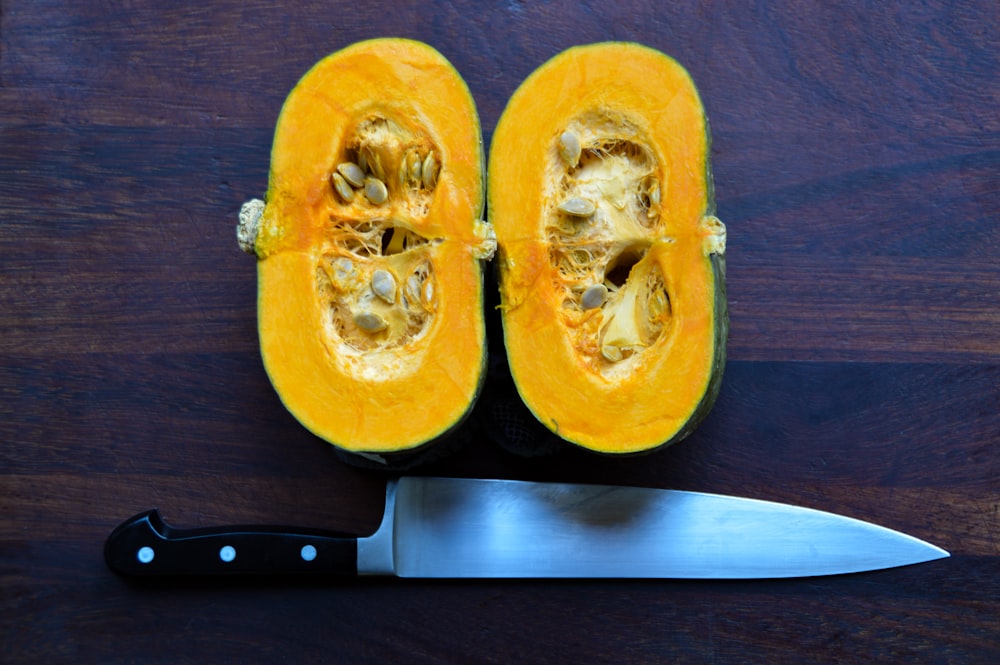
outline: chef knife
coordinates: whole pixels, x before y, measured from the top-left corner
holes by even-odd
[[[421,578],[676,578],[731,579],[803,577],[868,571],[924,562],[949,556],[947,551],[913,537],[863,521],[813,509],[760,500],[686,491],[594,485],[448,478],[404,477],[387,483],[386,506],[381,525],[371,536],[359,537],[321,531],[274,527],[234,527],[179,529],[166,525],[155,510],[140,514],[117,527],[106,540],[105,559],[112,570],[127,576],[254,573],[303,573],[395,576]]]

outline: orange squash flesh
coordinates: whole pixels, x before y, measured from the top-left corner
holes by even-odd
[[[258,315],[261,353],[269,378],[285,406],[306,428],[350,455],[391,465],[434,442],[461,422],[477,398],[485,368],[486,344],[482,311],[482,260],[492,255],[490,229],[482,222],[483,180],[480,126],[472,99],[461,77],[437,51],[421,43],[397,38],[357,43],[322,60],[303,77],[286,100],[276,128],[267,196],[253,248],[258,258]],[[344,163],[360,164],[366,180],[355,185],[335,174]]]
[[[489,213],[498,241],[504,339],[511,373],[523,401],[540,421],[563,439],[592,450],[615,454],[645,452],[685,437],[708,412],[717,394],[724,358],[727,323],[724,283],[725,228],[713,215],[708,126],[698,94],[687,72],[670,57],[636,44],[608,43],[577,47],[560,54],[534,72],[513,95],[494,132],[488,172]],[[562,138],[568,132],[581,146],[578,152]]]

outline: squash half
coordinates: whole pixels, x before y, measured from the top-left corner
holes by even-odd
[[[249,202],[241,213],[240,242],[258,258],[258,312],[260,347],[266,371],[283,404],[300,423],[354,461],[410,467],[426,448],[458,425],[471,410],[482,384],[486,357],[481,262],[491,257],[495,244],[490,227],[481,221],[484,197],[482,140],[475,104],[462,78],[445,58],[426,44],[402,39],[379,39],[355,44],[321,60],[297,83],[283,106],[275,132],[266,202]]]
[[[519,394],[536,418],[561,438],[593,451],[618,454],[645,452],[682,439],[707,414],[717,396],[723,370],[728,323],[724,279],[725,226],[714,216],[708,123],[698,94],[689,74],[676,61],[653,49],[631,43],[602,43],[571,48],[541,66],[517,89],[500,119],[492,140],[488,176],[489,215],[498,239],[502,319],[508,363]]]

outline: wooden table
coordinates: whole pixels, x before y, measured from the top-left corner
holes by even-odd
[[[1000,663],[1000,229],[1000,10],[995,2],[831,3],[476,2],[268,3],[260,1],[87,3],[6,1],[0,5],[0,660],[6,663],[246,662],[723,663]],[[466,79],[478,106],[487,143],[506,101],[525,75],[564,47],[601,40],[636,40],[678,57],[698,82],[711,122],[719,215],[728,226],[729,356],[722,393],[712,414],[689,440],[647,458],[610,460],[567,449],[537,460],[514,457],[484,438],[421,473],[672,487],[770,499],[837,512],[905,531],[951,550],[952,558],[907,568],[837,577],[779,581],[377,582],[193,581],[152,587],[127,583],[104,567],[101,544],[119,520],[156,505],[177,526],[264,521],[370,532],[380,516],[384,475],[347,466],[287,414],[267,381],[257,348],[254,261],[237,250],[234,231],[238,206],[266,189],[271,132],[284,97],[302,73],[322,56],[359,39],[384,35],[412,36],[436,46]]]

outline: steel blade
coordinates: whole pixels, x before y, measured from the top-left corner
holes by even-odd
[[[767,501],[685,491],[591,485],[536,483],[517,481],[407,477],[390,485],[385,520],[376,535],[358,540],[359,572],[407,577],[472,578],[679,578],[724,579],[776,578],[842,574],[914,564],[949,556],[946,551],[913,537],[871,523],[821,511]]]

